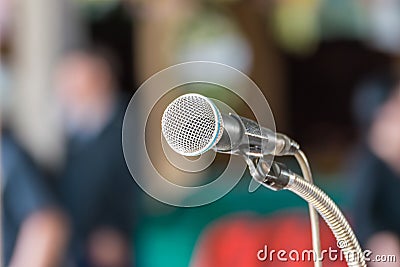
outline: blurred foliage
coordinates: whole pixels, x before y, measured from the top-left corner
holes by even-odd
[[[175,43],[175,55],[179,61],[204,60],[214,61],[226,64],[236,68],[246,73],[250,68],[252,57],[251,49],[246,39],[236,24],[234,19],[230,17],[228,13],[212,5],[206,5],[178,29],[178,33]]]
[[[320,4],[320,0],[285,0],[277,3],[276,8],[273,14],[273,22],[276,38],[284,50],[295,53],[307,53],[314,50],[320,37],[320,31],[318,21],[318,11]]]

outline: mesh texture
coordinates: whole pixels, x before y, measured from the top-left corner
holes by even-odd
[[[180,154],[188,156],[193,156],[201,154],[208,150],[219,141],[223,131],[222,124],[221,114],[212,102],[207,98],[198,94],[186,94],[179,97],[169,104],[162,117],[162,132],[167,142],[173,150]]]

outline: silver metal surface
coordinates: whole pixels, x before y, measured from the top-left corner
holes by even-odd
[[[341,250],[349,267],[363,267],[367,266],[366,264],[364,255],[356,237],[345,217],[335,203],[321,189],[305,180],[301,177],[297,175],[293,175],[286,188],[287,189],[293,192],[301,197],[313,206],[319,213],[331,229],[338,243],[342,244]]]
[[[322,267],[322,261],[320,261],[321,257],[321,249],[320,236],[319,221],[318,214],[316,210],[310,202],[309,205],[309,212],[311,225],[312,239],[313,250],[315,251],[317,260],[314,263],[314,267]],[[304,179],[310,183],[313,184],[312,172],[308,161],[306,157],[302,150],[297,150],[294,155],[300,167],[303,174]]]
[[[199,94],[186,94],[179,97],[169,104],[163,114],[161,123],[162,127],[162,132],[167,142],[173,150],[180,154],[187,156],[192,156],[199,155],[207,151],[217,143],[221,137],[223,132],[222,118],[220,113],[211,100]]]

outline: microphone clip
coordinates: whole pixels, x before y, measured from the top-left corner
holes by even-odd
[[[278,191],[286,188],[295,177],[295,174],[285,165],[281,163],[277,162],[273,162],[271,166],[269,161],[268,162],[262,158],[254,157],[247,157],[246,159],[252,178],[266,187],[274,191]]]

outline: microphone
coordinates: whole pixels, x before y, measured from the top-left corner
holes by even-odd
[[[251,176],[259,183],[273,190],[290,190],[308,202],[311,210],[316,209],[331,229],[337,241],[347,245],[342,249],[348,266],[361,267],[366,267],[365,257],[355,235],[343,214],[333,201],[323,191],[313,184],[309,167],[305,157],[298,144],[284,134],[276,133],[270,129],[259,126],[256,122],[231,113],[227,114],[222,114],[210,99],[199,94],[190,93],[178,97],[168,105],[163,114],[161,123],[163,135],[171,148],[178,153],[185,156],[193,156],[200,155],[211,149],[219,152],[245,156]],[[305,179],[290,170],[283,164],[275,162],[271,164],[265,160],[264,155],[294,155],[306,173]],[[318,218],[316,214],[311,216],[313,245],[317,258],[313,266],[321,266],[321,255],[318,230]]]
[[[163,114],[161,123],[163,135],[170,147],[176,152],[185,156],[194,156],[202,154],[211,149],[221,153],[259,157],[269,154],[280,156],[285,155],[294,155],[299,149],[299,145],[284,134],[277,133],[267,128],[261,127],[254,121],[231,113],[227,114],[222,114],[213,101],[202,95],[193,93],[189,93],[181,96],[172,101],[167,107]]]

